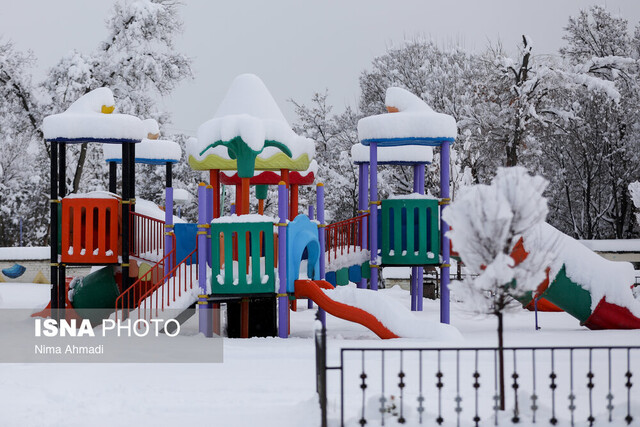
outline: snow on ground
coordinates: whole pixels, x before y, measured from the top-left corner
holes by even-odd
[[[274,338],[224,339],[224,364],[0,364],[0,426],[108,426],[118,419],[122,425],[160,426],[193,425],[197,422],[223,426],[319,426],[319,412],[315,390],[315,363],[313,335],[315,309],[309,310],[298,304],[299,311],[291,313],[291,337],[286,340]],[[328,365],[336,365],[339,360],[341,347],[416,347],[477,346],[488,347],[496,345],[495,318],[479,317],[464,311],[455,302],[452,306],[452,324],[463,334],[464,342],[444,343],[420,339],[402,339],[382,341],[366,328],[328,315]],[[534,313],[518,309],[506,317],[505,345],[511,346],[582,345],[624,345],[640,342],[640,331],[591,331],[580,326],[576,320],[564,313],[539,313],[540,331],[534,331]],[[2,283],[0,287],[0,307],[22,307],[39,308],[48,301],[49,285]],[[330,425],[336,425],[337,411],[338,374],[333,370],[329,375],[329,405]],[[425,300],[425,311],[416,315],[421,319],[436,321],[439,315],[439,301]],[[396,288],[379,292],[408,308],[410,303],[408,293]],[[32,323],[24,322],[24,327],[3,331],[3,346],[18,334],[32,334]],[[434,388],[435,378],[429,370],[428,422],[433,425]],[[464,395],[463,425],[469,425],[472,397]],[[368,409],[369,419],[376,417],[377,396],[371,394],[368,401],[373,402]],[[184,326],[194,335],[197,330],[196,315]],[[565,411],[567,391],[558,390],[559,405]],[[455,363],[452,357],[443,357],[443,370],[451,369]],[[614,402],[622,412],[623,396],[617,392]],[[549,397],[546,381],[540,388],[541,399]],[[376,368],[369,371],[371,391],[376,379]],[[491,388],[492,378],[481,377],[480,383]],[[346,401],[348,408],[358,407],[358,398]],[[359,395],[357,378],[347,382]],[[526,369],[523,369],[522,393],[526,395]],[[451,385],[451,377],[445,377],[445,393]],[[348,417],[348,425],[357,425],[353,414]],[[523,400],[522,411],[528,411],[529,401]],[[582,375],[577,381],[583,389],[586,381]],[[631,411],[639,409],[637,394]],[[359,357],[352,357],[346,363],[359,363]],[[481,398],[489,400],[491,393],[485,392]],[[388,383],[390,388],[396,386],[397,379]],[[594,403],[598,408],[605,405],[599,400]],[[454,405],[449,397],[444,405]],[[542,412],[549,409],[541,402]],[[202,339],[196,336],[185,340]],[[580,419],[587,417],[581,412]]]

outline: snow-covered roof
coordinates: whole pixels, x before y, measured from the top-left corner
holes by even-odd
[[[155,164],[175,163],[179,161],[182,155],[182,151],[178,143],[173,141],[158,139],[159,135],[159,130],[158,123],[152,119],[147,119],[142,122],[147,136],[135,147],[135,163]],[[103,147],[103,154],[106,162],[112,162],[121,163],[122,159],[122,150],[120,146],[106,143]]]
[[[255,170],[277,170],[281,169],[298,170],[306,170],[315,153],[315,145],[313,141],[297,134],[292,130],[272,96],[260,78],[252,74],[243,74],[236,77],[213,118],[204,123],[198,128],[197,138],[191,138],[186,145],[189,163],[193,169],[200,170],[220,169],[227,170],[237,170],[236,160],[230,158],[225,147],[207,148],[212,144],[221,141],[230,141],[239,136],[252,150],[258,151],[264,147],[266,141],[275,141],[283,144],[291,150],[291,158],[275,147],[265,147],[256,159]]]
[[[377,143],[379,147],[385,146],[419,145],[438,146],[445,142],[453,142],[457,134],[457,126],[454,118],[448,115],[434,112],[424,101],[406,90],[395,87],[387,88],[386,97],[386,103],[388,110],[393,113],[370,116],[358,121],[358,133],[360,141],[366,146],[372,141]]]
[[[112,114],[115,108],[115,103],[113,94],[109,88],[103,87],[94,90],[77,99],[65,112],[45,117],[42,127],[45,140],[75,143],[88,142],[114,143],[139,142],[146,136],[142,121],[136,117],[124,114]]]
[[[408,145],[400,147],[394,147],[382,146],[377,149],[377,156],[378,164],[404,164],[431,163],[433,159],[433,149],[431,146],[417,145]],[[357,164],[362,163],[369,163],[370,159],[370,148],[360,143],[352,145],[351,152],[352,161]]]

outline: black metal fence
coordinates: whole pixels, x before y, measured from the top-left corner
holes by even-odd
[[[632,414],[640,412],[640,395],[632,393],[632,366],[640,362],[640,346],[580,347],[532,347],[505,348],[505,411],[500,410],[498,349],[494,348],[346,348],[340,349],[340,363],[335,366],[326,366],[326,337],[323,329],[316,332],[317,386],[322,413],[322,424],[357,425],[449,425],[466,426],[519,424],[564,425],[623,425],[640,424]]]

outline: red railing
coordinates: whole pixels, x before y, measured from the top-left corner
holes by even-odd
[[[325,249],[328,254],[327,260],[327,264],[339,257],[347,254],[361,251],[363,247],[368,247],[368,221],[369,213],[352,218],[331,224],[325,227]]]
[[[150,268],[146,273],[141,276],[128,288],[121,293],[116,300],[116,320],[120,311],[124,311],[122,315],[123,319],[128,315],[129,311],[137,308],[140,298],[162,278],[165,276],[165,265],[171,266],[175,265],[176,257],[176,253],[175,236],[174,238],[173,249],[159,261]]]
[[[180,298],[183,294],[193,289],[195,281],[197,287],[199,277],[198,258],[198,248],[196,244],[196,248],[166,274],[140,297],[137,304],[138,310],[138,319],[150,319],[158,316],[158,312],[171,307],[171,303],[176,301],[176,298]]]
[[[134,212],[130,212],[130,231],[129,235],[130,249],[130,255],[143,259],[155,262],[164,255],[164,242],[165,222],[161,220]]]

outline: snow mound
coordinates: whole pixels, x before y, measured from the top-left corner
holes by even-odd
[[[404,89],[394,87],[387,89],[386,103],[390,111],[398,111],[393,113],[371,116],[361,119],[358,123],[358,134],[361,141],[368,145],[368,141],[377,140],[426,139],[428,140],[439,139],[453,140],[457,134],[457,126],[454,118],[448,115],[434,112],[424,101]],[[380,145],[385,144],[381,140]]]
[[[125,141],[132,142],[142,140],[145,136],[144,126],[139,118],[130,115],[122,114],[111,114],[115,107],[114,95],[109,88],[104,87],[93,90],[77,100],[64,112],[46,117],[43,121],[42,129],[46,140],[59,140],[86,142],[120,142]]]
[[[140,143],[136,145],[135,153],[136,163],[159,164],[164,164],[168,162],[175,163],[179,161],[182,155],[182,151],[178,143],[173,141],[157,139],[159,136],[159,127],[157,122],[152,119],[147,119],[142,122],[146,136]],[[105,162],[114,162],[121,163],[122,159],[122,150],[119,145],[109,144],[103,145],[103,153]]]
[[[386,92],[385,103],[388,109],[396,109],[400,112],[408,112],[412,111],[417,112],[433,112],[433,109],[429,106],[421,99],[412,93],[404,89],[397,87],[389,87]]]
[[[400,303],[381,292],[364,289],[358,289],[352,285],[339,287],[329,290],[323,289],[324,293],[333,300],[350,306],[359,308],[375,316],[384,326],[397,335],[404,338],[413,338],[428,339],[438,341],[455,341],[462,340],[462,334],[453,326],[420,318],[406,308]]]

